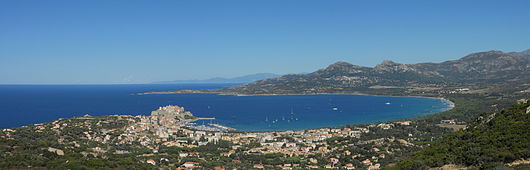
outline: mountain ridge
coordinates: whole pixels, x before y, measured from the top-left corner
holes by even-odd
[[[355,65],[342,61],[332,64],[327,67],[308,74],[290,74],[279,77],[262,80],[231,88],[226,90],[247,94],[261,94],[270,92],[295,93],[303,93],[307,94],[318,93],[353,91],[377,85],[382,86],[423,87],[444,87],[450,84],[456,85],[473,84],[484,82],[500,83],[505,81],[526,82],[530,81],[530,73],[529,69],[530,61],[524,53],[506,53],[499,51],[489,51],[485,52],[473,53],[456,60],[452,60],[439,63],[402,64],[388,60],[386,60],[374,67],[367,67]]]
[[[388,60],[382,62],[373,67],[361,66],[342,61],[336,62],[326,67],[307,74],[289,74],[277,77],[264,79],[224,89],[204,89],[161,92],[148,92],[144,94],[189,93],[217,93],[241,95],[267,95],[290,94],[360,94],[410,96],[421,95],[437,96],[443,93],[450,93],[463,92],[456,89],[466,89],[465,93],[496,93],[509,94],[515,92],[521,92],[530,91],[530,56],[527,51],[506,53],[501,51],[491,51],[472,53],[458,59],[435,63],[429,62],[413,64],[403,64]]]

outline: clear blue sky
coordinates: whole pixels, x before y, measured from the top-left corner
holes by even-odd
[[[2,0],[0,4],[0,84],[26,84],[143,83],[162,80],[199,79],[214,77],[233,77],[248,74],[265,72],[282,74],[289,73],[311,72],[338,61],[346,61],[356,65],[373,66],[384,60],[391,60],[402,63],[435,62],[456,59],[473,52],[494,50],[511,51],[520,51],[530,48],[530,1],[448,0],[389,1],[331,0],[265,0],[261,1],[247,0],[238,1],[202,0],[177,1],[89,0],[42,1],[38,0]]]

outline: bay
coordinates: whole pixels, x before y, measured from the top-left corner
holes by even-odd
[[[9,128],[51,121],[61,118],[67,118],[89,114],[93,116],[98,116],[119,114],[138,115],[149,115],[151,111],[161,106],[172,105],[178,105],[184,107],[198,117],[214,117],[216,120],[198,121],[198,124],[216,123],[240,130],[251,131],[300,130],[305,129],[353,124],[370,123],[416,117],[440,112],[450,108],[450,104],[443,100],[431,98],[413,97],[398,97],[355,95],[285,95],[263,96],[243,96],[208,94],[173,94],[135,95],[140,92],[230,87],[235,84],[131,84],[127,85],[0,85],[0,128]]]

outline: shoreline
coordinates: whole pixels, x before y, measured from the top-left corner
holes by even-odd
[[[414,95],[408,96],[386,95],[382,95],[363,93],[358,92],[348,93],[314,93],[310,94],[304,93],[280,93],[258,94],[245,94],[235,93],[213,92],[198,92],[194,91],[186,92],[175,91],[173,92],[170,91],[166,92],[153,92],[135,93],[138,95],[142,95],[161,94],[159,95],[168,94],[208,94],[225,95],[229,95],[242,97],[249,96],[280,96],[284,95],[285,96],[292,95],[290,96],[301,95],[355,95],[368,96],[389,97],[406,97],[427,98],[441,100],[449,106],[446,110],[442,111],[442,112],[450,110],[456,107],[456,103],[450,100],[443,97],[427,96],[422,96]]]

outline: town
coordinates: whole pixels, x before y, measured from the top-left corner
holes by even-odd
[[[378,169],[384,165],[394,162],[394,158],[403,154],[405,150],[416,150],[424,146],[414,144],[435,139],[425,131],[433,131],[432,127],[426,127],[411,120],[332,128],[323,128],[298,131],[254,132],[240,132],[220,125],[207,127],[193,125],[193,121],[200,119],[182,107],[170,105],[158,108],[148,116],[117,115],[102,117],[94,117],[89,115],[68,119],[61,119],[48,123],[37,124],[24,127],[36,133],[46,133],[53,132],[57,138],[57,143],[66,146],[62,148],[49,147],[45,149],[60,156],[68,152],[63,149],[80,148],[87,148],[80,153],[85,157],[96,157],[107,158],[113,155],[137,155],[137,162],[156,167],[170,167],[185,169],[208,168],[226,168],[222,165],[215,162],[230,162],[226,165],[250,168],[273,168],[290,169],[305,168]],[[13,129],[4,129],[2,138],[12,138],[17,131]],[[443,120],[440,124],[455,124],[453,120]],[[436,128],[442,133],[447,132],[445,128]]]

